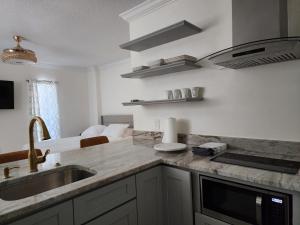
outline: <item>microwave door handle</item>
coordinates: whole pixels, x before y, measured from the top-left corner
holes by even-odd
[[[256,199],[256,221],[257,225],[262,225],[262,198],[261,196],[257,196]]]

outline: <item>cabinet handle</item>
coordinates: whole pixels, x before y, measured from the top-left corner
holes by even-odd
[[[261,196],[257,196],[256,199],[256,222],[258,225],[262,225],[262,200],[263,200]]]

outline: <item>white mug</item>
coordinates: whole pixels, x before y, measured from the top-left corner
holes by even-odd
[[[175,89],[174,92],[174,99],[181,99],[182,98],[182,94],[180,89]]]
[[[184,99],[185,98],[192,98],[192,93],[190,88],[183,88],[182,91]]]
[[[202,98],[204,93],[204,88],[202,87],[193,87],[192,90],[192,97],[195,98]]]

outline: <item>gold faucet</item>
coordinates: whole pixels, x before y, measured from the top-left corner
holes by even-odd
[[[28,157],[30,169],[30,172],[37,172],[38,170],[38,164],[42,163],[46,161],[46,156],[49,154],[50,150],[46,150],[44,156],[37,156],[37,154],[34,145],[34,126],[35,122],[38,122],[42,129],[42,136],[43,134],[42,140],[47,140],[51,138],[48,130],[45,123],[41,117],[36,116],[32,118],[31,122],[30,120],[29,131],[29,146],[30,148],[28,153]]]

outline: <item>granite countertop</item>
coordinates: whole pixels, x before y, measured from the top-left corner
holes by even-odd
[[[208,157],[195,156],[191,151],[186,151],[178,153],[163,153],[157,152],[150,147],[138,145],[134,145],[130,139],[125,141],[100,145],[93,147],[48,155],[47,162],[39,166],[39,172],[54,168],[58,161],[62,166],[71,165],[80,165],[96,171],[96,175],[80,181],[48,191],[34,196],[14,201],[5,201],[0,199],[0,224],[4,224],[11,220],[18,218],[49,206],[71,198],[88,191],[102,186],[127,176],[132,175],[138,172],[163,163],[185,169],[211,174],[215,174],[244,181],[248,181],[257,184],[265,185],[292,191],[300,192],[300,172],[296,175],[292,175],[238,166],[214,162],[210,161]],[[29,175],[28,161],[26,160],[10,163],[0,165],[0,172],[7,166],[18,166],[21,168],[10,171],[13,178],[9,180],[24,176]],[[3,185],[6,181],[1,175],[0,182]],[[298,159],[300,162],[300,154]]]

